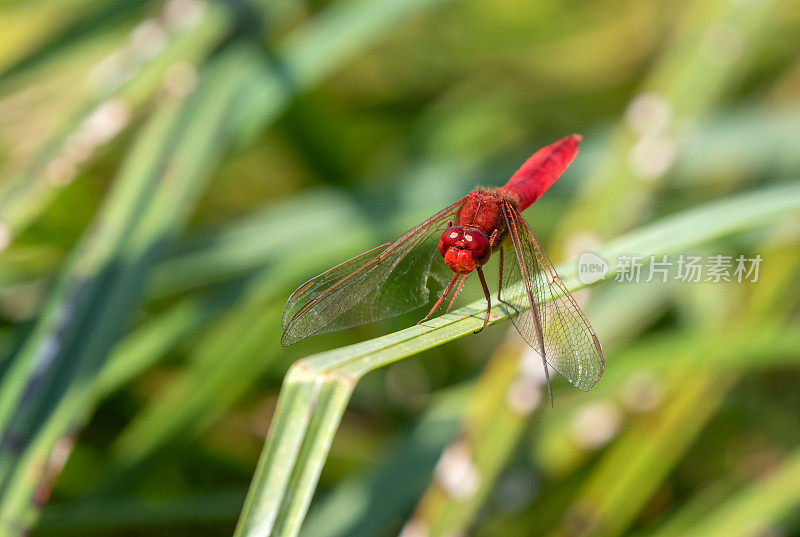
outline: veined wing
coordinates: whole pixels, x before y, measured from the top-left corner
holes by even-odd
[[[311,335],[338,330],[398,315],[429,303],[428,281],[432,278],[443,288],[453,273],[444,263],[438,251],[438,241],[447,221],[453,219],[465,201],[464,197],[407,232],[396,240],[359,255],[313,278],[299,287],[288,299],[282,314],[283,335],[281,343],[285,346],[295,343]]]
[[[516,259],[506,258],[504,262],[500,300],[519,313],[511,318],[515,326],[524,339],[538,352],[550,366],[574,385],[584,391],[588,390],[599,380],[604,368],[604,360],[601,345],[587,318],[557,274],[551,262],[523,217],[510,205],[504,202],[503,211],[510,239]]]

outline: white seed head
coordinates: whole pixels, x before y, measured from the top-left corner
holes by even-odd
[[[8,226],[4,223],[0,221],[0,252],[4,251],[8,247],[11,242],[12,237],[11,232]]]
[[[193,26],[198,23],[202,14],[206,7],[205,2],[198,0],[169,0],[164,7],[164,18],[167,24],[171,29],[178,30]]]
[[[523,376],[515,380],[509,387],[507,394],[507,404],[512,412],[524,416],[529,414],[535,410],[539,405],[541,398],[541,384],[528,377]],[[542,368],[540,363],[540,369]]]
[[[161,52],[166,46],[168,41],[168,37],[167,33],[161,24],[157,21],[153,19],[147,19],[141,23],[131,31],[129,40],[132,51],[138,59],[143,60],[151,59]]]
[[[534,379],[540,384],[544,383],[546,379],[544,370],[544,366],[541,355],[531,347],[526,345],[520,357],[519,371],[522,377]]]
[[[428,537],[430,531],[427,525],[424,521],[415,518],[410,520],[404,525],[399,534],[398,537]]]
[[[53,471],[55,473],[60,473],[73,449],[75,443],[74,438],[70,436],[66,436],[59,439],[54,446],[51,452],[47,465],[49,470]]]
[[[664,391],[663,384],[655,374],[649,371],[638,371],[630,376],[623,385],[620,393],[623,404],[631,411],[637,413],[645,413],[653,410],[663,401]]]
[[[477,491],[479,484],[479,474],[471,458],[471,453],[468,445],[462,441],[458,441],[446,449],[437,464],[434,474],[439,484],[453,497],[457,499],[467,499]]]
[[[628,106],[625,113],[625,122],[631,130],[640,135],[646,135],[660,133],[668,127],[672,117],[672,112],[670,104],[668,100],[663,94],[655,92],[645,92],[635,97]]]
[[[613,402],[606,400],[599,400],[586,405],[576,410],[572,417],[570,428],[573,439],[577,445],[585,449],[596,449],[602,447],[615,437],[621,427],[622,417],[620,410]]]
[[[651,181],[657,180],[667,173],[674,163],[677,155],[677,146],[673,140],[665,136],[647,136],[640,139],[631,150],[629,156],[629,164],[632,171],[642,180]]]
[[[108,100],[101,104],[85,119],[83,124],[80,129],[82,138],[84,139],[95,148],[100,145],[107,142],[122,130],[129,123],[131,116],[131,109],[127,102],[121,98],[114,98]]]

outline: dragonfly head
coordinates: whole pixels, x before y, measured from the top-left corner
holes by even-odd
[[[483,265],[489,260],[491,253],[489,241],[485,234],[477,230],[465,230],[459,226],[451,226],[444,231],[439,241],[439,250],[445,261],[446,265],[458,274],[466,274]]]

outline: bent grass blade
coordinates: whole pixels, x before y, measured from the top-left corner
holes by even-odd
[[[295,363],[286,378],[274,419],[236,531],[236,537],[262,537],[268,535],[289,537],[297,535],[311,499],[331,442],[356,383],[368,372],[469,334],[481,326],[485,302],[481,299],[453,312],[398,332],[350,346],[309,357]],[[618,239],[598,251],[605,259],[613,259],[619,254],[634,252],[641,255],[667,253],[705,243],[735,232],[764,226],[798,210],[800,206],[800,185],[790,185],[736,196],[679,214]],[[571,263],[559,269],[567,288],[572,291],[584,286],[577,282]],[[496,324],[509,318],[501,307],[493,307],[489,324]],[[613,268],[605,277],[614,277]]]

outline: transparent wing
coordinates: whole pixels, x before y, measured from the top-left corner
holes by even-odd
[[[547,364],[581,390],[588,390],[599,380],[604,368],[603,352],[598,339],[588,320],[557,274],[551,262],[525,220],[511,205],[504,203],[503,212],[506,221],[511,247],[505,249],[501,280],[500,300],[516,313],[511,319],[523,338],[546,360]]]
[[[281,343],[285,346],[295,343],[311,335],[338,330],[398,315],[428,303],[430,291],[427,284],[431,278],[443,288],[453,274],[445,264],[438,251],[438,241],[447,221],[453,219],[465,201],[464,197],[407,232],[392,243],[387,243],[353,258],[313,278],[301,286],[289,297],[282,314],[283,335]]]

